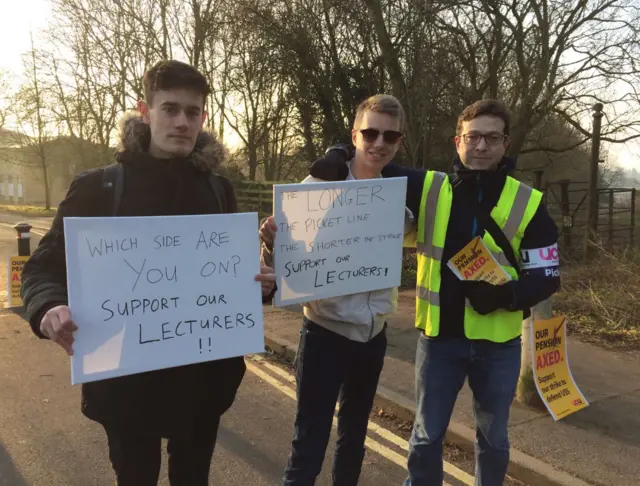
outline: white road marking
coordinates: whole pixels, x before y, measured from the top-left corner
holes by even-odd
[[[406,470],[406,458],[371,438],[367,437],[366,442],[367,447],[381,455]],[[270,384],[294,400],[296,400],[296,395],[294,390],[289,386],[283,384],[261,370],[251,363],[247,363],[248,369],[266,382]],[[408,451],[409,447],[407,441],[381,426],[369,421],[368,429],[372,432],[404,450]],[[259,363],[270,371],[290,384],[295,386],[295,380],[294,376],[281,368],[273,365],[259,355],[252,355],[251,360]],[[469,486],[473,486],[475,478],[464,471],[449,463],[444,460],[444,471],[464,484]],[[333,420],[334,428],[337,423],[335,416]],[[443,486],[447,486],[446,482]]]

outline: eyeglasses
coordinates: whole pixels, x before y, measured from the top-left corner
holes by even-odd
[[[387,131],[381,132],[380,130],[372,128],[367,128],[358,130],[362,133],[363,138],[366,142],[371,143],[375,142],[382,133],[384,142],[388,144],[393,144],[397,142],[403,135],[403,133],[398,131]]]
[[[472,145],[476,145],[480,143],[480,140],[484,138],[486,145],[494,146],[502,143],[506,140],[507,136],[503,134],[498,133],[478,134],[474,133],[472,134],[462,134],[463,139],[467,144]]]

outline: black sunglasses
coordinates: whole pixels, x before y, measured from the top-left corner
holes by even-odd
[[[369,143],[372,143],[376,141],[382,132],[383,139],[385,143],[389,144],[393,144],[397,142],[403,135],[403,133],[398,131],[387,131],[381,132],[380,130],[371,128],[368,128],[359,130],[362,134],[364,140]]]

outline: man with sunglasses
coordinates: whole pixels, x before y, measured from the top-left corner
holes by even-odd
[[[303,322],[296,360],[297,408],[292,449],[284,475],[283,486],[312,486],[320,472],[329,440],[336,401],[341,400],[338,415],[338,437],[332,471],[332,483],[336,486],[353,486],[357,484],[365,453],[364,445],[368,422],[385,356],[387,340],[385,331],[387,319],[396,310],[397,288],[391,288],[313,301],[305,304]],[[404,111],[399,101],[390,95],[376,95],[365,100],[357,109],[352,135],[355,152],[345,166],[346,171],[342,180],[379,178],[381,171],[391,160],[397,151],[401,140],[404,121]],[[263,223],[260,233],[263,244],[263,261],[272,262],[272,249],[276,228],[272,216]],[[320,178],[307,177],[303,182],[321,182]]]
[[[455,141],[457,151],[451,174],[406,168],[395,164],[388,164],[382,172],[383,177],[422,174],[420,185],[408,183],[407,206],[417,217],[418,276],[417,281],[416,328],[420,331],[415,362],[417,411],[410,443],[407,486],[430,486],[443,484],[443,441],[458,394],[467,378],[472,392],[477,431],[476,454],[476,486],[498,486],[503,484],[509,460],[508,420],[520,370],[522,320],[529,316],[531,307],[548,298],[558,290],[560,282],[557,253],[557,228],[542,202],[542,194],[510,176],[516,164],[505,155],[508,144],[510,114],[503,103],[493,100],[482,100],[467,107],[458,119]],[[494,286],[483,282],[463,282],[447,267],[447,262],[476,236],[480,236],[512,279],[507,284]],[[328,180],[339,179],[344,172],[345,147],[330,151],[312,166],[311,174]]]

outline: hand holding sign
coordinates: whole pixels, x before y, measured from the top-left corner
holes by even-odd
[[[261,282],[262,296],[268,296],[272,292],[275,285],[276,276],[272,267],[261,265],[261,274],[255,276],[255,280]]]
[[[269,249],[272,250],[276,235],[277,230],[277,226],[275,220],[273,216],[269,216],[264,222],[259,230],[259,234],[260,238]]]
[[[494,256],[484,243],[481,237],[477,236],[461,250],[448,261],[447,265],[460,280],[467,281],[482,281],[487,282],[493,285],[501,285],[511,280],[509,274],[503,269]]]

